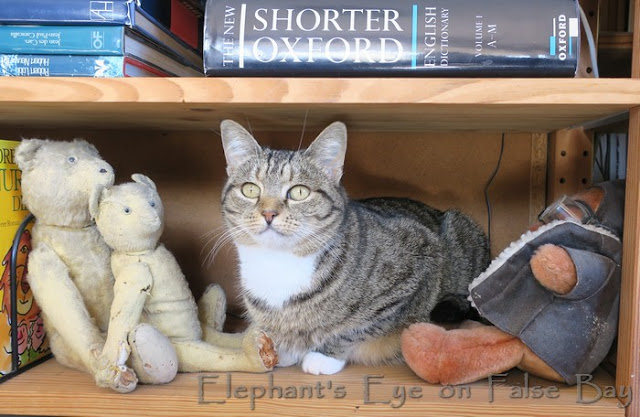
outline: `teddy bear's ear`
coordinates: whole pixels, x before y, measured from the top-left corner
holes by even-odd
[[[148,177],[142,174],[137,173],[132,175],[132,178],[135,182],[149,187],[155,191],[157,191],[157,188],[154,182]]]
[[[38,151],[47,141],[40,139],[23,139],[16,149],[15,159],[18,166],[22,171],[29,170],[34,164],[35,155]]]
[[[109,189],[106,187],[97,187],[93,192],[90,197],[89,206],[89,211],[91,218],[95,220],[99,213],[99,209],[100,201],[107,197],[109,193]]]
[[[99,153],[96,147],[92,144],[81,138],[77,138],[73,140],[74,145],[77,145],[83,147],[88,152],[94,155],[99,157]]]

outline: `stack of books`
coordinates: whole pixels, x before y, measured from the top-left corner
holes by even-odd
[[[202,43],[203,2],[194,0],[0,0],[0,76],[76,76],[99,77],[163,76],[203,77]]]

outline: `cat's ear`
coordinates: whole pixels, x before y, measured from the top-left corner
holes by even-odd
[[[220,127],[223,147],[227,165],[228,172],[237,168],[246,162],[250,159],[255,157],[260,154],[261,150],[260,145],[255,140],[250,133],[239,124],[231,120],[222,120]]]
[[[322,168],[333,182],[338,183],[342,177],[347,143],[347,130],[345,125],[341,122],[334,122],[323,130],[313,142],[305,151],[305,155],[312,159],[316,164]]]

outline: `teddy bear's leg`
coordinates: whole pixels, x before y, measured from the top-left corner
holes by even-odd
[[[64,366],[80,370],[84,372],[91,373],[91,370],[85,365],[76,351],[68,346],[65,341],[55,329],[51,327],[45,326],[46,337],[48,338],[50,347],[55,356],[56,361]]]
[[[179,368],[180,372],[219,371],[231,371],[264,372],[273,369],[277,362],[277,356],[271,339],[261,330],[254,328],[250,328],[245,332],[241,348],[222,347],[202,341],[172,341],[178,355]]]
[[[242,349],[244,339],[248,332],[238,333],[226,333],[219,331],[217,331],[210,327],[202,323],[203,336],[203,340],[209,343],[217,346],[238,349]]]
[[[172,381],[175,377],[178,371],[178,360],[176,351],[168,338],[153,326],[148,324],[143,323],[136,326],[128,335],[128,341],[131,348],[131,354],[129,358],[129,364],[135,371],[141,383],[148,384],[163,384]]]
[[[53,354],[61,358],[68,363],[82,364],[84,368],[93,374],[97,371],[97,358],[92,352],[99,351],[102,347],[104,340],[99,330],[90,316],[84,304],[82,296],[70,277],[66,266],[53,250],[43,244],[39,244],[31,251],[29,259],[29,283],[38,304],[45,313],[46,329],[54,329],[56,341],[51,344]]]
[[[247,332],[239,333],[226,333],[222,332],[223,327],[226,319],[226,298],[222,287],[217,284],[209,285],[198,302],[198,317],[201,324],[203,336],[203,340],[210,344],[222,347],[241,349],[243,346],[244,339],[248,334]]]
[[[517,338],[501,331],[495,327],[482,325],[471,328],[454,329],[448,331],[441,327],[426,323],[418,323],[412,325],[402,333],[402,352],[407,363],[414,372],[429,383],[439,383],[444,385],[469,383],[493,374],[509,370],[519,364],[522,360],[524,352],[524,344]]]
[[[566,294],[572,290],[577,284],[577,272],[573,261],[568,252],[562,247],[551,244],[546,244],[539,247],[530,259],[530,265],[534,276],[543,286],[557,294]]]
[[[198,302],[198,316],[204,330],[205,326],[213,330],[220,332],[222,331],[226,318],[226,297],[224,291],[220,285],[216,284],[210,284]]]
[[[526,372],[554,381],[565,382],[565,379],[542,360],[525,345],[523,353],[523,358],[521,362],[517,367]]]

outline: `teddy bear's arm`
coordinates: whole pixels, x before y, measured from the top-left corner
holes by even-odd
[[[620,265],[610,258],[589,250],[584,250],[566,247],[564,248],[572,260],[576,270],[577,282],[575,286],[568,292],[559,296],[570,299],[583,299],[591,296],[602,289],[602,286],[619,270]],[[621,247],[621,242],[612,240],[613,244]]]
[[[123,350],[126,350],[126,360],[130,351],[127,341],[128,333],[139,323],[144,306],[149,296],[153,282],[153,277],[146,263],[134,263],[119,269],[115,276],[114,293],[114,299],[112,304],[107,338],[102,353],[102,357],[112,364],[121,361],[123,356]]]
[[[576,268],[568,252],[563,247],[552,244],[544,244],[538,248],[530,260],[530,264],[533,275],[543,286],[557,294],[566,294],[576,286],[577,282],[577,275]]]
[[[44,243],[40,242],[29,255],[29,283],[39,305],[46,314],[47,323],[49,328],[55,329],[65,343],[66,347],[74,352],[68,356],[79,359],[84,366],[92,372],[96,371],[96,359],[104,342],[101,333],[90,316],[84,303],[82,295],[71,278],[67,267],[54,250]]]

